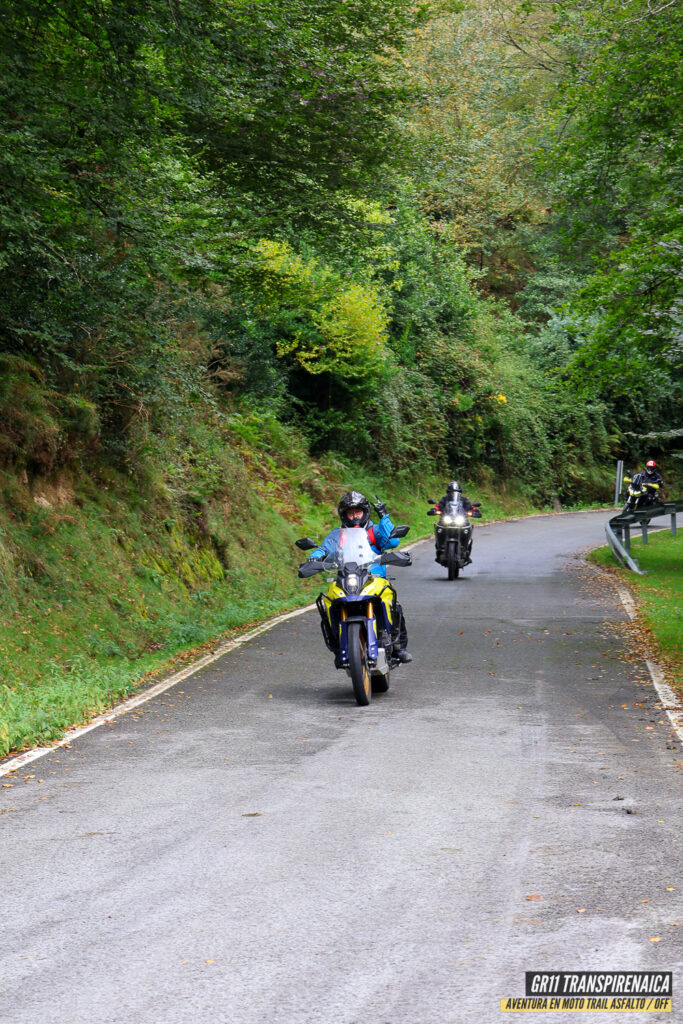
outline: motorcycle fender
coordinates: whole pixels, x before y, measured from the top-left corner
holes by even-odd
[[[339,653],[340,660],[343,665],[348,665],[348,633],[347,631],[349,622],[367,622],[365,614],[349,614],[348,608],[348,604],[358,604],[358,596],[350,597],[342,593],[342,596],[334,600],[336,612],[335,617],[338,621]],[[329,613],[332,617],[332,605],[330,605]]]

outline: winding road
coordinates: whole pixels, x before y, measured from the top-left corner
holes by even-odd
[[[680,806],[682,765],[679,744],[637,649],[630,649],[622,604],[611,585],[579,557],[586,548],[604,543],[604,511],[476,525],[472,567],[450,584],[427,542],[415,547],[413,567],[396,572],[415,661],[393,673],[391,689],[365,709],[356,707],[347,676],[335,670],[321,640],[316,611],[286,620],[136,710],[27,765],[0,789],[1,934],[0,1019],[25,1024],[480,1024],[502,1020],[500,998],[523,995],[525,970],[674,970],[674,1010],[683,1006]],[[635,1014],[628,1021],[672,1020],[676,1014]],[[604,1014],[583,1013],[582,1022],[603,1020]]]

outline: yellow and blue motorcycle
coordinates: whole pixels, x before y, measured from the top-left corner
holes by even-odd
[[[346,670],[350,676],[356,701],[361,706],[369,705],[373,692],[386,692],[389,688],[391,670],[400,664],[397,655],[399,648],[399,621],[396,592],[387,579],[372,571],[379,566],[407,566],[413,563],[411,553],[388,550],[379,555],[372,549],[365,529],[341,528],[335,551],[325,559],[310,559],[299,567],[298,573],[301,578],[308,578],[325,571],[334,571],[335,575],[328,577],[328,589],[319,595],[316,602],[321,618],[321,627],[325,644],[334,655],[336,668]],[[314,550],[318,546],[311,538],[302,538],[295,543],[302,550]],[[408,532],[409,526],[395,526],[391,537],[404,537]]]

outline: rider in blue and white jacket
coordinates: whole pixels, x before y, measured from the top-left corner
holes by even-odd
[[[337,509],[342,527],[335,528],[325,537],[320,546],[311,552],[309,559],[321,559],[335,554],[339,547],[340,528],[365,528],[368,534],[368,539],[373,550],[379,554],[384,550],[397,547],[400,539],[391,537],[394,526],[386,510],[385,504],[379,501],[373,505],[380,519],[376,525],[370,519],[370,501],[361,493],[353,490],[343,494]],[[401,606],[397,604],[396,608],[399,618],[399,637],[400,649],[398,655],[399,660],[404,663],[410,662],[412,657],[407,650],[407,631]],[[373,574],[386,578],[386,567],[377,565],[372,570]]]

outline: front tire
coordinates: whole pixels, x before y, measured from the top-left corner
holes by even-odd
[[[353,622],[348,624],[347,637],[350,673],[355,697],[359,706],[366,706],[370,704],[372,693],[372,682],[367,657],[367,645],[365,633],[360,622]]]
[[[457,547],[455,542],[450,542],[448,545],[447,557],[448,577],[449,580],[453,580],[458,578],[460,567],[457,558]]]

